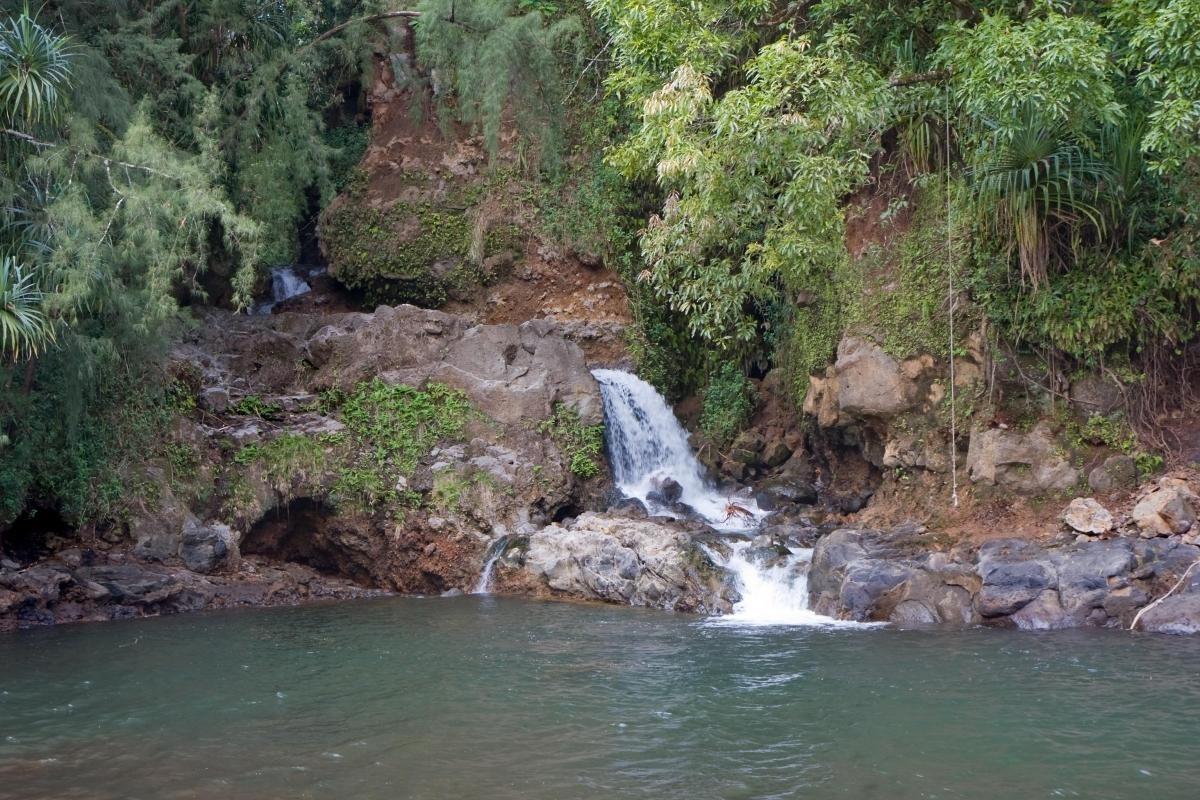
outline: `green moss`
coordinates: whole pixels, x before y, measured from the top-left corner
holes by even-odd
[[[469,257],[473,230],[469,215],[457,207],[422,204],[397,204],[386,210],[374,209],[358,203],[348,203],[328,214],[323,223],[323,238],[328,250],[332,274],[346,286],[363,291],[370,302],[396,304],[406,302],[424,306],[440,306],[453,294],[461,294],[483,282],[484,276]],[[490,228],[484,239],[482,258],[506,250],[521,254],[525,236],[517,225],[503,224]]]
[[[552,417],[539,425],[537,430],[550,436],[563,453],[571,472],[577,476],[586,479],[596,476],[600,472],[603,454],[603,425],[588,426],[583,424],[577,412],[565,404],[556,404]]]

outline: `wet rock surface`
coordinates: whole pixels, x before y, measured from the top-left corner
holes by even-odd
[[[585,513],[570,525],[551,525],[530,536],[519,568],[505,579],[508,586],[522,585],[535,593],[707,614],[728,612],[737,597],[727,575],[710,560],[697,539],[706,529],[672,521],[640,520],[597,513]]]
[[[0,566],[0,631],[39,625],[165,615],[209,609],[243,606],[289,605],[313,600],[341,600],[384,595],[383,591],[366,588],[344,579],[324,575],[297,564],[275,565],[248,559],[236,571],[221,575],[204,576],[182,567],[143,563],[120,554],[88,554],[86,566],[71,566],[71,553],[22,569]]]
[[[1036,630],[1089,626],[1129,628],[1137,611],[1167,592],[1200,556],[1200,547],[1185,543],[1179,536],[1143,540],[1135,538],[1100,539],[1053,546],[1017,539],[991,540],[974,551],[935,552],[922,543],[919,528],[900,528],[889,531],[840,529],[817,541],[809,578],[811,605],[819,613],[844,619],[914,623],[972,623]],[[1200,569],[1185,587],[1143,615],[1138,629],[1180,633],[1200,629]]]

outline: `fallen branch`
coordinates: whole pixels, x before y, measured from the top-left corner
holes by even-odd
[[[1200,559],[1196,559],[1187,569],[1171,589],[1161,597],[1141,609],[1135,616],[1129,627],[1130,631],[1134,630],[1137,626],[1143,614],[1152,609],[1158,605],[1173,594],[1184,582],[1193,568],[1200,564]]]

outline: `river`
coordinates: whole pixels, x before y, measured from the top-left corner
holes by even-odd
[[[467,595],[443,599],[396,598],[323,606],[239,611],[24,631],[0,637],[0,798],[330,798],[529,799],[870,798],[1005,798],[1194,798],[1200,782],[1200,640],[1095,630],[1037,633],[979,630],[741,626],[655,611]]]

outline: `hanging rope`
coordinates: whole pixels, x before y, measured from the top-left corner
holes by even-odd
[[[950,138],[951,130],[950,118],[951,104],[949,82],[946,86],[945,139],[946,155],[944,169],[946,178],[947,258],[947,265],[949,300],[949,330],[948,339],[950,398],[950,452],[952,483],[952,491],[951,498],[953,507],[957,508],[959,504],[957,474],[957,417],[955,363],[954,350],[955,346],[954,325],[956,298],[954,287],[953,233],[951,214],[951,179],[950,172],[951,150]]]

